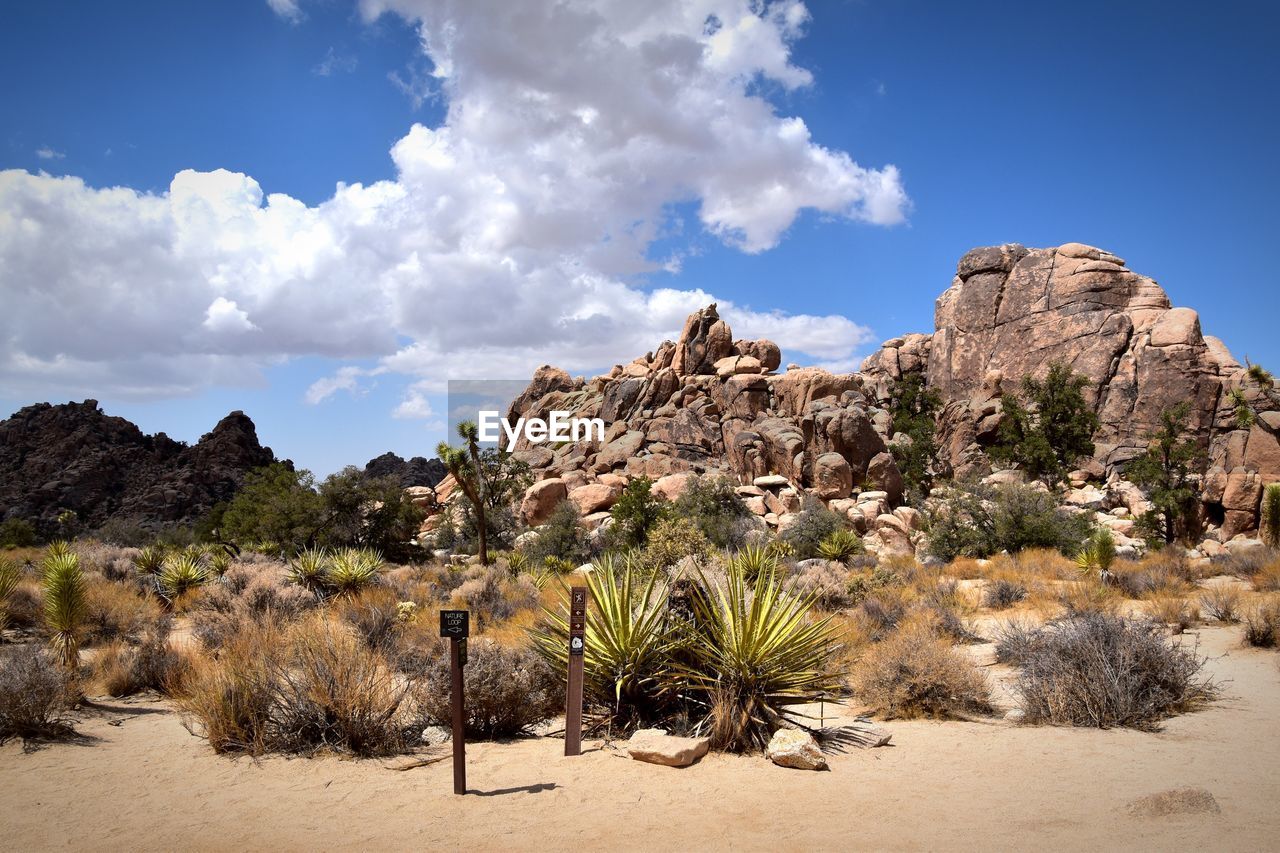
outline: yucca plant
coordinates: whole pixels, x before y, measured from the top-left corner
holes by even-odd
[[[736,552],[731,560],[739,569],[748,582],[754,583],[757,577],[776,571],[779,563],[778,555],[768,546],[761,546],[747,545]]]
[[[48,554],[42,562],[45,621],[50,637],[50,645],[54,653],[65,668],[73,671],[78,667],[80,642],[87,609],[86,585],[77,554],[68,550]]]
[[[1109,571],[1116,558],[1116,549],[1114,537],[1110,529],[1101,526],[1093,534],[1076,555],[1075,560],[1078,570],[1083,574],[1097,573],[1101,576],[1105,576]]]
[[[164,561],[157,579],[157,585],[162,595],[172,604],[193,590],[198,588],[209,580],[209,571],[201,559],[191,552],[184,551],[169,555]]]
[[[820,542],[818,548],[819,556],[824,559],[847,564],[852,558],[865,552],[865,548],[860,538],[855,531],[848,529],[837,529]]]
[[[648,573],[645,582],[639,582],[640,571],[634,559],[617,560],[607,556],[600,558],[586,579],[591,604],[585,628],[584,695],[587,705],[606,710],[605,721],[623,728],[659,720],[674,697],[671,658],[680,641],[667,624],[665,585],[660,581],[661,573]],[[536,650],[561,676],[566,672],[569,629],[567,605],[555,610],[545,609],[542,624],[530,632]]]
[[[353,595],[377,582],[384,564],[381,556],[378,552],[364,548],[343,548],[334,552],[329,558],[326,579],[328,586],[338,595]]]
[[[1273,548],[1280,548],[1280,483],[1272,483],[1265,488],[1262,500],[1260,535],[1265,544]]]
[[[208,558],[208,567],[210,572],[217,577],[221,578],[231,566],[232,560],[231,555],[221,548],[210,550]]]
[[[47,546],[44,559],[46,560],[63,558],[75,554],[74,549],[71,543],[65,540],[55,540]]]
[[[298,552],[289,562],[288,580],[317,594],[322,594],[328,582],[327,578],[331,553],[327,549],[316,547],[309,547]]]
[[[8,616],[7,601],[19,582],[22,572],[20,566],[14,561],[4,557],[0,557],[0,631],[7,626]]]
[[[165,552],[163,548],[156,546],[145,546],[133,559],[134,566],[140,575],[158,575],[163,567],[165,559]]]
[[[528,556],[524,553],[520,551],[512,551],[507,557],[508,566],[510,573],[514,576],[519,575],[520,573],[528,571],[530,563]]]
[[[792,706],[816,702],[823,694],[839,689],[840,682],[830,665],[837,647],[830,618],[812,619],[813,598],[795,596],[786,591],[775,572],[760,575],[752,589],[740,568],[730,563],[723,585],[716,584],[711,595],[693,597],[698,630],[691,635],[689,663],[679,664],[680,674],[689,686],[705,694],[709,713],[705,722],[715,748],[733,751],[762,749],[784,721],[797,721]]]

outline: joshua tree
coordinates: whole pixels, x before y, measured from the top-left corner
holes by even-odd
[[[442,441],[437,448],[437,455],[453,477],[476,512],[478,536],[478,553],[482,565],[488,565],[485,478],[480,459],[478,428],[474,422],[465,421],[458,424],[457,431],[463,442],[462,447],[454,447]]]
[[[1246,358],[1247,369],[1241,387],[1227,392],[1234,408],[1234,414],[1237,426],[1243,430],[1252,426],[1256,419],[1256,412],[1246,392],[1247,384],[1251,383],[1256,387],[1258,395],[1269,400],[1274,404],[1280,404],[1280,392],[1277,391],[1273,375],[1260,365],[1250,364]]]

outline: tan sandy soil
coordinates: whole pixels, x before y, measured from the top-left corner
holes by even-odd
[[[1002,719],[974,723],[892,722],[893,747],[832,755],[830,773],[785,770],[756,757],[711,756],[685,771],[637,763],[601,746],[576,759],[562,757],[562,741],[549,738],[468,746],[470,796],[454,797],[448,761],[399,772],[378,761],[270,758],[258,761],[216,756],[161,703],[109,701],[110,711],[79,726],[92,743],[50,745],[26,754],[17,742],[0,747],[0,849],[201,850],[255,849],[582,850],[1049,849],[1152,849],[1251,850],[1280,849],[1280,654],[1240,648],[1238,628],[1203,628],[1200,651],[1212,657],[1208,669],[1225,685],[1225,698],[1206,711],[1170,720],[1162,733],[1018,727]],[[1208,790],[1221,812],[1203,808],[1203,793],[1158,794],[1187,787]]]

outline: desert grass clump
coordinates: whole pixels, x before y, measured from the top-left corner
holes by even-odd
[[[382,655],[368,647],[344,625],[318,614],[294,626],[290,633],[287,659],[277,662],[273,672],[273,700],[269,713],[268,744],[274,749],[286,752],[334,751],[363,756],[398,754],[406,747],[405,735],[400,709],[410,685],[398,679]]]
[[[102,649],[94,660],[92,681],[111,697],[130,696],[149,689],[166,694],[179,684],[182,676],[183,656],[169,644],[170,623],[164,619],[133,644],[117,640]]]
[[[1161,624],[1169,626],[1174,634],[1181,634],[1193,626],[1200,618],[1200,611],[1195,603],[1177,596],[1161,596],[1151,600],[1147,606],[1147,610],[1153,620]]]
[[[991,609],[1000,610],[1007,609],[1025,599],[1028,594],[1026,587],[1015,581],[1002,578],[993,581],[986,587],[983,597],[983,606]]]
[[[1021,657],[1021,671],[1015,689],[1021,701],[1024,723],[1105,728],[1124,727],[1151,730],[1164,718],[1199,708],[1215,696],[1218,688],[1200,674],[1204,663],[1193,652],[1168,642],[1159,624],[1102,613],[1088,613],[1056,620],[1035,631]]]
[[[1241,595],[1238,589],[1229,586],[1222,585],[1209,588],[1200,596],[1200,606],[1204,614],[1209,618],[1222,623],[1232,624],[1240,622],[1241,604]]]
[[[90,645],[120,640],[132,642],[138,640],[144,632],[154,627],[162,618],[162,608],[154,596],[137,594],[132,586],[98,579],[87,583],[85,619],[85,642]]]
[[[511,577],[509,572],[498,566],[477,566],[467,569],[463,574],[464,580],[452,594],[451,603],[458,607],[470,610],[477,623],[477,634],[491,626],[510,618],[520,611],[538,607],[540,591],[528,576]]]
[[[230,638],[250,623],[286,626],[317,606],[319,602],[315,595],[286,581],[280,565],[258,567],[237,565],[228,570],[221,583],[210,584],[189,610],[192,632],[205,649],[212,650],[220,648]]]
[[[76,702],[76,692],[64,667],[35,646],[27,645],[8,650],[0,650],[0,744],[11,738],[38,739],[62,737],[72,734],[69,712]]]
[[[468,736],[488,739],[518,736],[549,720],[563,710],[564,692],[562,683],[542,657],[530,649],[508,648],[485,638],[470,641],[467,664],[464,670],[464,690],[466,698],[464,726]],[[438,640],[421,679],[414,690],[413,699],[420,724],[448,727],[451,721],[451,692],[450,667],[447,648]]]
[[[1100,584],[1092,580],[1066,582],[1057,591],[1057,601],[1068,615],[1074,615],[1094,613],[1112,613],[1117,610],[1119,594],[1113,586]]]
[[[855,697],[880,715],[888,719],[931,718],[959,718],[991,712],[990,693],[986,679],[968,657],[939,636],[927,619],[915,618],[904,624],[879,643],[870,647],[852,671],[851,684]]]
[[[1280,598],[1271,597],[1258,603],[1245,614],[1243,621],[1243,636],[1245,644],[1259,648],[1275,648],[1280,645]]]
[[[4,557],[0,557],[0,632],[8,626],[9,601],[22,578],[22,571],[17,562]]]
[[[50,647],[63,667],[72,672],[77,670],[87,608],[86,583],[76,554],[68,548],[59,550],[52,546],[42,565],[45,626],[48,632]]]
[[[272,623],[250,622],[223,641],[216,655],[197,655],[190,661],[175,699],[187,730],[206,739],[216,753],[245,752],[256,755],[267,752],[272,744],[271,713],[275,697],[275,677],[284,659],[282,631]]]

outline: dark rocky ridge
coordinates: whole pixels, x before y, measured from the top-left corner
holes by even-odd
[[[94,529],[113,519],[149,527],[194,523],[218,502],[231,499],[249,470],[277,461],[270,448],[260,445],[252,420],[240,411],[231,412],[193,446],[173,440],[165,434],[146,435],[127,419],[105,415],[95,400],[57,405],[42,403],[25,407],[0,424],[0,518],[22,518],[50,531],[63,511],[75,511],[80,525]]]
[[[364,470],[367,475],[378,477],[392,476],[397,478],[403,487],[421,486],[434,487],[445,477],[447,472],[442,462],[435,458],[429,459],[419,456],[406,460],[394,453],[388,452],[368,461]]]

